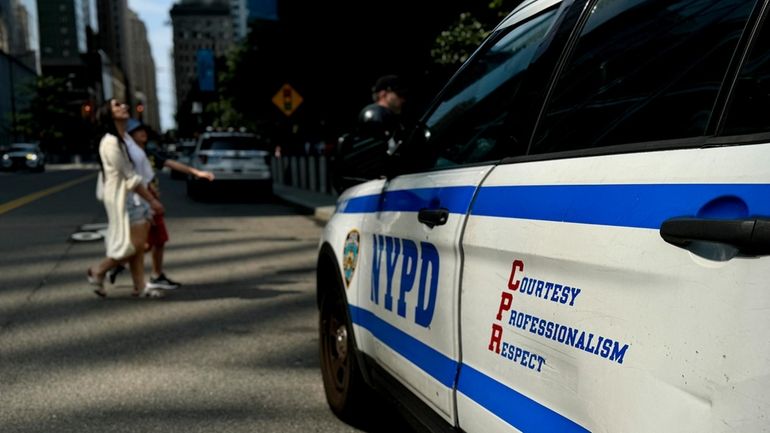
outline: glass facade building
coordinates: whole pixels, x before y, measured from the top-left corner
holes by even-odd
[[[0,0],[0,147],[6,146],[12,142],[23,138],[16,135],[15,127],[19,114],[27,108],[33,95],[35,81],[40,72],[40,58],[38,24],[38,12],[35,0]]]

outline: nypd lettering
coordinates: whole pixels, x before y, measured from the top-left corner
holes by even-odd
[[[503,340],[505,326],[521,330],[545,339],[557,342],[621,365],[630,346],[614,339],[578,328],[528,314],[519,310],[512,309],[515,293],[573,308],[582,290],[572,285],[550,281],[546,279],[530,277],[524,274],[525,266],[523,260],[513,260],[506,290],[502,290],[492,329],[488,350],[494,352],[507,359],[512,360],[521,358],[522,365],[539,372],[545,360],[542,356],[534,354],[524,348],[514,346]],[[531,360],[531,356],[537,356],[538,368],[530,367],[537,362]],[[529,361],[522,361],[525,357]]]
[[[414,304],[414,320],[416,324],[428,328],[432,321],[436,304],[436,297],[438,292],[439,258],[438,250],[432,243],[424,242],[416,243],[410,240],[374,234],[373,239],[372,270],[371,290],[370,299],[374,304],[381,305],[387,310],[395,313],[402,318],[406,318],[410,302]],[[383,295],[381,292],[381,271],[384,263],[386,278]],[[408,296],[413,291],[416,279],[418,283],[416,296]],[[396,272],[400,268],[400,278],[395,278]]]

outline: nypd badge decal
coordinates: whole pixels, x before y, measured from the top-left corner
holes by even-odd
[[[356,229],[349,232],[345,241],[343,252],[343,270],[346,288],[348,287],[352,279],[356,266],[359,253],[360,238],[360,234]]]

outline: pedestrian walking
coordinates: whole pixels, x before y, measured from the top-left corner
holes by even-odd
[[[148,137],[147,127],[136,119],[129,119],[126,130],[127,134],[126,141],[129,154],[135,162],[142,179],[143,184],[156,198],[160,198],[159,180],[155,171],[166,167],[193,176],[211,181],[215,178],[214,173],[199,170],[177,161],[168,158],[160,151],[147,149]],[[163,269],[163,265],[165,245],[168,241],[169,237],[165,222],[164,214],[154,214],[152,223],[150,227],[146,244],[147,252],[151,252],[152,260],[152,273],[148,283],[150,287],[167,290],[177,289],[182,284],[167,277]],[[125,268],[121,264],[108,271],[107,275],[113,285],[119,273]]]
[[[99,144],[99,153],[101,169],[100,179],[102,192],[102,197],[108,220],[108,226],[105,238],[106,258],[95,266],[88,268],[87,273],[88,282],[95,286],[94,293],[102,298],[107,296],[104,286],[106,272],[123,261],[128,261],[133,281],[133,296],[154,297],[161,297],[161,292],[148,286],[145,280],[143,261],[144,249],[151,218],[151,211],[161,215],[164,211],[163,206],[142,183],[142,177],[136,172],[129,156],[124,138],[129,114],[127,105],[112,98],[99,110],[98,119],[105,132]],[[133,192],[144,198],[144,202],[135,200]]]

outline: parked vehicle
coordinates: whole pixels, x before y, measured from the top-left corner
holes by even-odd
[[[45,169],[45,155],[36,143],[12,143],[10,147],[2,151],[0,157],[0,166],[5,170],[19,170],[24,169],[42,173]]]
[[[767,1],[719,0],[536,0],[523,3],[503,21],[445,87],[409,139],[390,157],[385,146],[370,146],[382,162],[369,181],[352,186],[339,197],[336,212],[324,229],[318,256],[317,292],[322,376],[330,408],[344,420],[364,416],[372,410],[371,389],[396,397],[401,407],[430,431],[497,432],[767,432],[770,425],[770,314],[770,115],[770,26]]]
[[[192,164],[193,151],[194,153],[196,146],[196,141],[183,141],[174,145],[174,159],[179,162],[188,165]],[[186,174],[172,169],[170,175],[172,179],[186,179]]]
[[[213,181],[201,180],[188,177],[187,182],[187,191],[189,196],[196,197],[215,189],[239,187],[245,187],[244,192],[256,195],[272,193],[272,173],[270,167],[272,155],[268,146],[262,143],[255,134],[239,132],[207,132],[200,136],[193,154],[190,165],[200,170],[213,172],[217,178]]]

